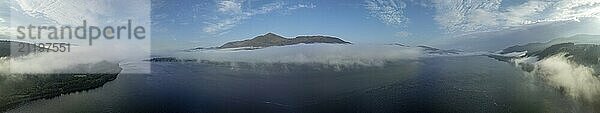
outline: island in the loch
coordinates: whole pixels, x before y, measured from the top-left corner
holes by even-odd
[[[65,73],[32,74],[21,74],[9,73],[8,70],[0,70],[0,112],[8,110],[26,102],[46,98],[50,98],[74,92],[89,90],[103,86],[104,84],[117,78],[117,76],[122,70],[118,63],[108,62],[107,61],[89,64],[81,64],[69,69],[61,70],[61,72],[67,72]],[[0,41],[0,57],[3,63],[12,57],[17,57],[22,55],[10,55],[10,46],[24,42],[4,41]]]
[[[222,45],[223,46],[215,47],[207,47],[209,48],[200,47],[192,49],[192,50],[215,49],[224,49],[243,50],[249,50],[258,49],[275,46],[282,46],[300,44],[304,43],[305,44],[323,43],[336,44],[351,44],[351,43],[335,37],[327,36],[298,36],[294,38],[286,38],[273,33],[267,33],[267,34],[255,37],[256,38],[246,40],[229,42]]]

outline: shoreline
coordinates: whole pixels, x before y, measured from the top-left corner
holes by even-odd
[[[7,88],[10,93],[6,95],[0,95],[0,112],[4,112],[17,107],[25,103],[41,99],[48,99],[57,97],[63,94],[68,94],[77,92],[86,91],[102,87],[107,83],[111,81],[115,80],[122,70],[123,69],[119,67],[111,70],[116,73],[96,74],[50,74],[38,75],[40,74],[32,75],[21,75],[23,80],[9,81],[0,79],[0,83],[4,84],[8,83],[14,86],[13,88]],[[80,76],[78,75],[87,75],[85,76]]]

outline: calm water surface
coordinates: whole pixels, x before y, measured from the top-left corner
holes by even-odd
[[[427,58],[415,61],[400,61],[388,63],[384,66],[365,67],[361,66],[345,66],[301,65],[267,64],[250,66],[242,65],[235,66],[198,63],[152,63],[152,74],[122,74],[114,81],[108,83],[102,87],[93,90],[63,95],[55,98],[30,102],[8,112],[193,112],[375,112],[589,112],[589,108],[551,88],[510,65],[485,57],[471,56],[469,57],[449,57]]]

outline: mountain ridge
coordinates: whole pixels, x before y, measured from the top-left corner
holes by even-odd
[[[523,45],[517,45],[506,48],[497,53],[501,55],[485,55],[487,56],[501,61],[508,62],[512,62],[511,60],[528,57],[538,57],[537,61],[562,53],[565,53],[565,57],[568,57],[568,59],[578,64],[589,66],[596,69],[600,69],[600,35],[583,35],[575,35],[570,37],[554,39],[544,43],[530,43]],[[518,52],[523,52],[523,55],[515,56],[501,56],[508,54]],[[524,70],[530,71],[533,69],[529,68]]]
[[[336,37],[328,36],[317,35],[315,36],[299,36],[292,38],[286,38],[282,36],[278,35],[274,33],[268,33],[263,35],[257,36],[251,39],[247,39],[245,40],[228,42],[220,46],[216,47],[203,48],[203,47],[194,48],[193,50],[200,49],[217,49],[240,48],[245,48],[244,50],[260,49],[262,48],[276,46],[282,46],[300,44],[328,43],[331,44],[353,44],[350,42],[348,42]]]

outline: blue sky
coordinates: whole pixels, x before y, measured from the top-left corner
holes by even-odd
[[[319,1],[315,0],[297,1],[233,1],[240,4],[240,9],[233,8],[227,11],[219,11],[219,3],[224,1],[190,1],[186,2],[154,1],[153,7],[153,16],[156,17],[160,16],[165,18],[153,18],[155,31],[153,37],[170,37],[164,39],[177,40],[189,40],[183,43],[195,44],[199,46],[216,46],[229,41],[247,39],[270,32],[276,33],[288,37],[294,37],[300,35],[327,35],[339,37],[352,42],[359,43],[382,43],[405,42],[421,42],[435,37],[439,37],[441,33],[432,17],[434,13],[423,13],[418,11],[424,11],[429,12],[433,10],[416,4],[406,4],[406,9],[415,10],[415,13],[406,13],[406,16],[415,17],[412,19],[395,23],[391,23],[381,19],[374,14],[369,10],[365,8],[368,3],[363,0],[351,0],[342,2],[338,1]],[[213,24],[225,23],[226,20],[233,18],[244,18],[235,22],[226,28],[213,31],[207,30],[207,28],[212,28]],[[249,16],[243,14],[238,15],[234,13],[252,12],[272,4],[278,5],[270,11],[262,13],[252,14]],[[193,11],[186,10],[202,7],[197,10]],[[164,30],[157,30],[157,27],[162,27]],[[415,38],[407,38],[409,36]]]
[[[525,28],[531,25],[578,21],[582,18],[597,18],[599,14],[600,2],[595,0],[563,1],[523,0],[499,0],[477,1],[447,0],[346,0],[342,1],[302,0],[229,0],[175,1],[167,0],[163,1],[155,0],[152,5],[153,37],[160,37],[159,42],[173,42],[183,46],[217,46],[229,41],[247,39],[269,32],[273,32],[288,37],[294,37],[300,35],[327,35],[336,36],[355,43],[379,44],[392,43],[396,42],[415,45],[420,44],[427,44],[434,40],[453,38],[475,34]]]
[[[270,32],[276,33],[288,37],[294,37],[300,35],[326,35],[335,36],[354,43],[363,44],[379,44],[400,43],[412,45],[460,45],[451,42],[474,42],[471,40],[491,40],[491,42],[476,42],[476,44],[487,45],[496,43],[500,41],[506,43],[494,48],[512,45],[516,42],[522,43],[547,40],[547,38],[534,38],[541,33],[521,32],[534,29],[544,29],[545,34],[539,35],[552,38],[584,33],[589,34],[600,34],[599,24],[600,10],[600,1],[596,0],[477,0],[470,1],[464,0],[312,0],[150,0],[135,0],[131,3],[151,3],[151,5],[119,6],[119,0],[96,1],[92,4],[83,2],[63,1],[59,3],[48,1],[24,0],[4,0],[0,4],[10,6],[0,10],[0,25],[0,29],[5,29],[0,35],[13,31],[6,24],[11,17],[14,24],[23,21],[27,23],[49,23],[56,22],[60,24],[78,22],[82,19],[99,23],[129,16],[144,18],[146,9],[150,9],[152,40],[152,48],[163,50],[178,50],[196,47],[218,46],[229,41],[248,39]],[[6,16],[9,12],[23,16]],[[82,6],[75,10],[72,6]]]

